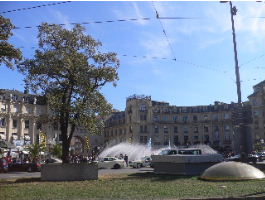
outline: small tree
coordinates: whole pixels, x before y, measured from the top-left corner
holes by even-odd
[[[7,67],[12,68],[13,68],[13,61],[17,62],[17,61],[21,60],[21,52],[19,49],[15,49],[12,45],[7,42],[10,36],[12,36],[12,32],[11,31],[14,27],[9,19],[7,19],[0,15],[0,64],[4,63]]]
[[[36,143],[37,144],[32,144],[32,145],[27,147],[28,152],[29,150],[29,154],[30,158],[34,161],[32,162],[36,162],[38,160],[41,153],[41,152],[45,151],[45,147],[41,145]]]
[[[49,107],[53,112],[53,121],[58,120],[62,138],[62,159],[64,163],[69,162],[69,152],[70,142],[74,133],[76,126],[84,126],[91,133],[98,133],[104,127],[103,118],[111,112],[111,106],[101,93],[100,90],[105,84],[111,82],[115,85],[116,80],[118,80],[117,70],[119,63],[115,53],[101,53],[98,48],[101,46],[101,43],[95,40],[90,36],[84,34],[84,28],[78,24],[71,30],[67,30],[58,25],[50,25],[46,23],[39,26],[39,49],[35,51],[35,58],[26,60],[17,67],[26,75],[26,82],[33,91],[42,91],[47,98]]]
[[[61,158],[62,156],[62,145],[60,144],[55,144],[51,149],[51,153],[50,151],[51,155],[52,155],[58,158]]]

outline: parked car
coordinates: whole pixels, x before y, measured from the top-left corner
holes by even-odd
[[[147,157],[144,157],[139,160],[137,160],[130,162],[130,166],[134,168],[137,168],[146,167],[150,166],[151,162],[151,158],[149,156],[145,156]]]
[[[247,161],[247,162],[251,162],[256,163],[259,159],[258,155],[254,154],[248,154]],[[241,156],[238,154],[234,156],[232,156],[226,159],[226,161],[233,161],[240,162],[241,160]]]
[[[117,169],[125,167],[126,165],[125,161],[121,159],[113,157],[103,157],[105,158],[100,158],[98,161],[98,167],[99,169],[106,168]]]
[[[258,156],[258,159],[261,163],[264,159],[265,161],[265,152],[258,152],[256,155]]]
[[[9,168],[8,170],[8,161],[7,163],[6,159],[2,158],[0,160],[0,172],[8,172]]]
[[[28,163],[18,162],[17,163],[13,163],[9,164],[9,171],[20,171],[35,172],[40,171],[41,167],[41,162],[32,163]]]
[[[49,158],[45,160],[44,163],[62,163],[62,160],[58,158]]]

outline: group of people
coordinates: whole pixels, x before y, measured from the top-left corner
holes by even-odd
[[[124,159],[125,162],[127,167],[128,167],[128,161],[129,163],[128,159],[128,155],[127,154],[123,155],[122,152],[119,157],[119,159]]]

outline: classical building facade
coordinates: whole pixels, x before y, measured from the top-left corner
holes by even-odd
[[[150,96],[140,96],[134,95],[127,98],[125,111],[113,113],[106,121],[105,136],[105,141],[117,143],[124,141],[133,142],[144,144],[151,140],[153,147],[159,148],[170,144],[174,145],[201,144],[208,144],[217,148],[221,148],[232,149],[233,137],[233,130],[232,115],[236,104],[227,104],[219,102],[215,102],[214,105],[200,106],[173,106],[166,102],[153,101]]]
[[[251,126],[252,133],[253,135],[254,143],[258,143],[259,142],[264,143],[265,135],[265,81],[263,81],[253,86],[253,88],[254,92],[250,95],[248,97],[252,108],[252,112],[253,122]]]
[[[42,137],[39,136],[45,135],[45,141],[48,145],[52,145],[61,142],[61,138],[60,131],[58,123],[41,123],[41,117],[47,115],[51,114],[48,104],[43,96],[34,95],[30,94],[26,91],[22,92],[16,90],[12,90],[0,89],[0,140],[5,141],[12,143],[16,146],[23,146],[32,144],[37,142],[41,142]],[[85,128],[81,127],[77,127],[74,133],[73,138],[71,142],[71,149],[78,153],[87,152],[87,147],[92,148],[96,146],[102,146],[104,143],[104,139],[102,135],[91,136]]]

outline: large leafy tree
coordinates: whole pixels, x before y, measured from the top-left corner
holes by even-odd
[[[58,25],[44,23],[39,28],[39,47],[35,52],[34,59],[27,59],[17,67],[26,75],[25,81],[33,91],[42,91],[47,98],[49,107],[53,113],[53,121],[58,120],[62,137],[62,159],[64,163],[69,162],[69,152],[70,142],[77,126],[85,126],[90,133],[98,133],[104,125],[103,118],[109,114],[111,110],[111,106],[105,99],[100,90],[106,83],[111,83],[115,84],[118,79],[117,69],[120,65],[115,53],[102,53],[99,49],[101,43],[95,40],[90,36],[85,34],[83,26],[77,25],[71,30],[65,29]]]
[[[0,15],[0,64],[4,64],[8,67],[12,69],[13,67],[13,62],[17,62],[17,61],[21,60],[22,56],[21,51],[18,49],[14,48],[14,46],[8,43],[8,39],[12,36],[12,32],[11,32],[14,27],[9,19],[7,19]]]

